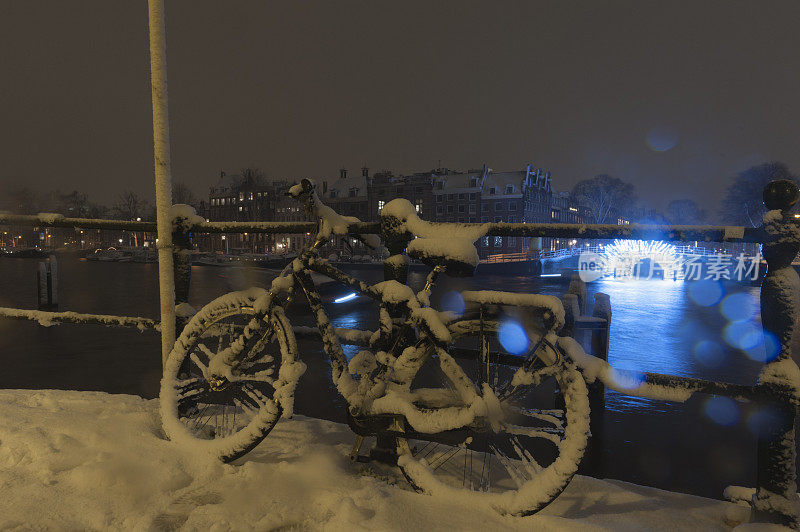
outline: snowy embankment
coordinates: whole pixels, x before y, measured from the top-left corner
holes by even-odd
[[[505,517],[490,510],[413,493],[396,469],[370,464],[351,464],[347,457],[355,436],[343,425],[301,416],[281,421],[258,449],[230,466],[187,454],[184,450],[163,439],[156,400],[94,392],[0,390],[0,530],[56,529],[195,530],[570,530],[730,530],[723,517],[742,513],[734,504],[621,483],[577,477],[554,503],[537,515],[523,518]]]

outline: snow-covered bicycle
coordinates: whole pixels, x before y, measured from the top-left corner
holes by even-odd
[[[340,216],[320,200],[311,181],[304,180],[289,191],[318,221],[318,233],[312,243],[274,280],[269,290],[254,289],[227,294],[209,303],[193,317],[182,332],[166,362],[160,396],[164,430],[171,440],[195,447],[228,462],[241,457],[261,442],[282,416],[292,415],[294,390],[305,369],[285,307],[304,294],[315,319],[331,369],[333,383],[348,405],[348,421],[358,437],[373,436],[396,447],[397,464],[415,490],[473,498],[476,504],[488,504],[505,514],[526,515],[540,510],[561,493],[575,473],[587,443],[589,410],[586,385],[570,354],[570,341],[555,334],[565,322],[561,301],[551,296],[488,291],[463,291],[464,312],[440,312],[431,307],[428,299],[439,275],[472,275],[479,260],[473,242],[482,235],[480,229],[421,221],[409,201],[399,198],[383,206],[380,223],[410,238],[405,254],[389,260],[407,261],[408,256],[432,266],[424,287],[416,294],[409,286],[391,280],[368,286],[320,258],[318,250],[332,238],[346,235],[348,225],[358,219]],[[373,331],[335,329],[331,324],[311,272],[335,279],[376,302],[380,327]],[[341,343],[365,347],[348,360]],[[371,236],[349,235],[375,247],[381,243]],[[512,355],[503,347],[511,341],[517,346]]]

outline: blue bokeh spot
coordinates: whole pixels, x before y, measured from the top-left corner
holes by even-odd
[[[440,304],[442,310],[448,312],[452,312],[459,316],[463,315],[466,305],[461,293],[456,291],[451,291],[444,294],[441,299]]]
[[[737,321],[727,325],[724,330],[724,338],[733,347],[747,351],[754,350],[763,344],[764,340],[761,330],[751,322],[741,322]]]
[[[501,344],[507,352],[518,355],[527,351],[529,342],[527,335],[524,329],[519,323],[512,321],[506,321],[501,324],[498,331],[498,338]]]
[[[731,426],[737,423],[739,419],[739,408],[734,400],[726,397],[719,396],[710,398],[705,405],[704,411],[707,417],[719,425]]]
[[[689,283],[689,294],[691,298],[697,305],[704,306],[711,306],[717,304],[722,298],[725,292],[724,288],[719,281],[707,280],[700,280],[698,281]]]
[[[680,137],[676,131],[661,126],[657,126],[650,130],[647,136],[647,143],[653,151],[664,152],[669,150],[676,146]]]
[[[750,348],[745,349],[746,354],[753,360],[764,363],[771,361],[779,355],[780,351],[780,344],[777,338],[771,333],[767,332],[763,332],[759,339],[758,343]]]
[[[726,297],[721,301],[720,309],[723,315],[730,321],[746,321],[754,317],[758,309],[756,300],[751,295],[744,293],[736,293]]]
[[[725,360],[725,353],[721,346],[715,342],[704,340],[699,342],[695,345],[694,352],[697,359],[699,361],[704,365],[711,368],[719,367]]]

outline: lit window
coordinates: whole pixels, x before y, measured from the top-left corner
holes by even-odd
[[[384,206],[386,201],[378,200],[377,205],[378,203],[378,211],[382,211],[381,210]]]
[[[501,247],[502,245],[502,237],[497,236],[495,237],[494,238],[494,247]]]

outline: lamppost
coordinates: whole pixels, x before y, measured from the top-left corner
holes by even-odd
[[[226,254],[229,254],[228,246],[228,242],[226,238],[226,235],[222,235],[221,238],[225,243],[225,246]]]

